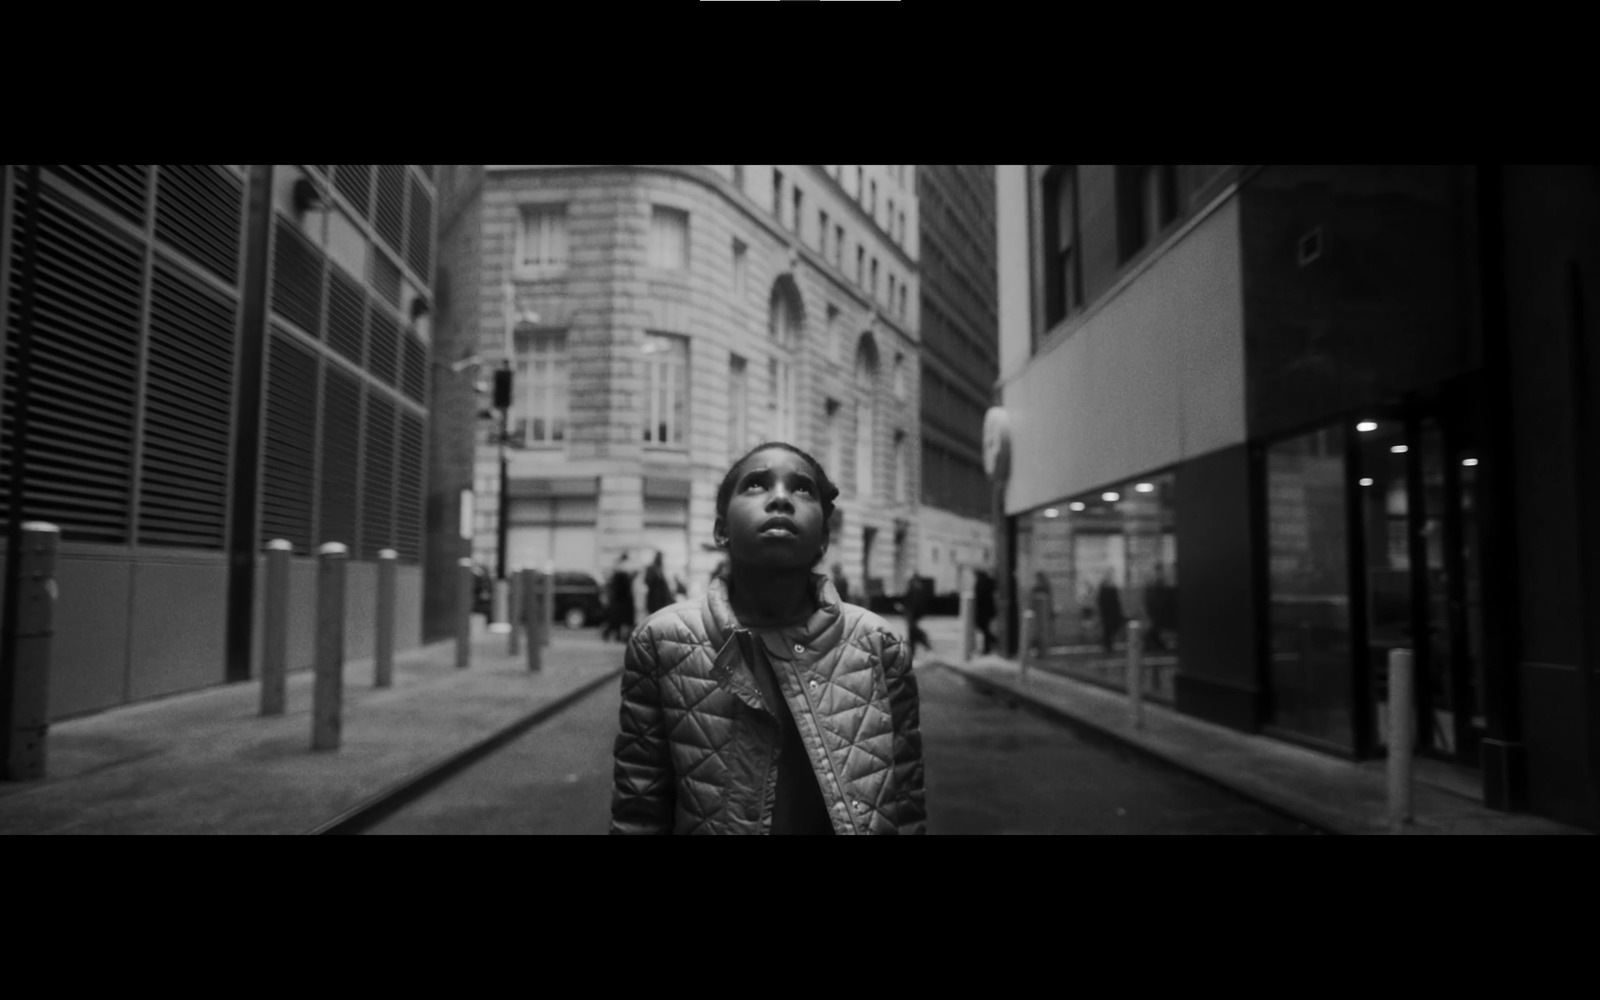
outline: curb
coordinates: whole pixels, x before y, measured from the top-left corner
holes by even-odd
[[[1313,816],[1291,804],[1263,794],[1259,789],[1245,786],[1196,767],[1192,763],[1141,743],[1125,732],[1074,714],[1032,693],[989,678],[979,676],[949,662],[929,658],[928,665],[945,669],[959,676],[972,687],[985,695],[1025,703],[1034,710],[1063,724],[1114,739],[1122,745],[1147,757],[1184,772],[1288,819],[1328,835],[1346,835],[1357,831],[1332,825],[1326,817]]]
[[[372,795],[331,819],[305,832],[309,835],[357,835],[461,771],[499,749],[535,726],[609,683],[615,682],[623,672],[624,667],[617,667],[589,681],[483,738]]]

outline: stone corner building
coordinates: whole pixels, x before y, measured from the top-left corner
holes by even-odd
[[[477,395],[463,387],[454,406],[441,405],[441,431],[455,446],[454,457],[441,455],[438,497],[473,490],[474,561],[497,569],[499,458],[492,421],[480,419],[492,368],[508,357],[517,372],[509,432],[507,569],[544,566],[602,574],[625,552],[636,570],[661,551],[667,572],[700,593],[721,557],[711,546],[716,489],[731,460],[762,439],[788,439],[817,456],[842,491],[827,564],[841,563],[855,595],[899,591],[915,563],[918,467],[917,202],[912,167],[751,165],[446,166],[441,177],[439,360],[445,365],[476,357]],[[460,442],[475,440],[471,465]]]

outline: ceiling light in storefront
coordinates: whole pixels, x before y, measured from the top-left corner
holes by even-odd
[[[1155,488],[1153,484],[1147,482],[1136,484],[1135,490],[1140,493],[1148,493],[1153,492]]]
[[[1369,487],[1373,485],[1374,480],[1370,478],[1361,478],[1359,481],[1360,486],[1365,487]]]
[[[1107,491],[1101,495],[1101,499],[1107,502],[1117,502],[1120,498],[1120,494],[1114,491]]]
[[[1084,511],[1086,506],[1083,502],[1075,501],[1069,505],[1070,509],[1075,512],[1079,512]]]
[[[1474,458],[1465,458],[1462,462],[1462,466],[1473,467],[1478,466],[1478,459]]]
[[[1043,516],[1047,518],[1054,518],[1059,516],[1059,512],[1057,508],[1048,508],[1043,511]]]
[[[1391,453],[1396,454],[1405,454],[1408,450],[1408,446],[1404,445],[1395,445],[1390,448]]]
[[[1357,430],[1360,432],[1370,432],[1376,430],[1379,425],[1374,421],[1366,420],[1368,421],[1362,421],[1357,424]]]

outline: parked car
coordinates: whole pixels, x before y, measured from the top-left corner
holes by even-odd
[[[555,574],[554,619],[563,623],[571,630],[599,624],[604,618],[601,581],[591,574],[573,571],[559,571]]]
[[[604,618],[604,607],[601,582],[591,574],[578,571],[556,571],[555,576],[555,588],[553,606],[553,621],[563,623],[568,629],[579,629],[601,623]]]

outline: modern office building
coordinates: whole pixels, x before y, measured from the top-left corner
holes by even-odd
[[[1360,761],[1386,754],[1391,651],[1414,654],[1417,751],[1424,773],[1502,809],[1524,809],[1595,829],[1597,822],[1600,542],[1587,514],[1599,505],[1593,387],[1600,382],[1593,340],[1600,188],[1593,167],[1047,165],[998,167],[1001,375],[1012,453],[1004,503],[1014,545],[1013,595],[1033,631],[1027,642],[1042,667],[1120,686],[1127,619],[1142,622],[1154,675],[1148,695],[1204,719]]]
[[[982,464],[982,430],[984,415],[993,402],[998,374],[998,318],[996,296],[994,167],[986,165],[920,165],[916,170],[921,235],[919,254],[922,299],[919,331],[922,343],[921,420],[921,507],[918,518],[919,566],[938,594],[952,594],[962,585],[961,569],[994,569],[994,530],[991,489]]]
[[[788,439],[816,455],[842,490],[828,563],[840,562],[855,593],[897,589],[914,564],[918,458],[917,197],[911,167],[771,165],[505,165],[443,168],[438,370],[462,395],[441,412],[440,434],[454,443],[436,490],[441,523],[460,494],[471,496],[474,559],[495,571],[500,567],[500,450],[495,419],[476,419],[490,404],[491,373],[502,362],[513,366],[515,395],[507,423],[505,564],[604,574],[625,553],[636,571],[660,551],[667,573],[698,593],[721,559],[711,542],[716,489],[732,460],[763,439]],[[470,432],[477,442],[473,458],[460,446]]]
[[[433,167],[404,165],[102,166],[5,167],[0,177],[0,302],[4,365],[0,460],[8,489],[21,489],[25,519],[52,522],[61,529],[48,709],[54,719],[249,677],[258,673],[266,542],[281,537],[293,544],[288,667],[311,666],[316,547],[332,540],[349,546],[345,655],[357,659],[373,650],[377,552],[398,550],[396,649],[420,642],[422,515],[434,213]],[[21,371],[24,337],[31,341],[31,364]],[[14,447],[24,423],[27,447]]]

